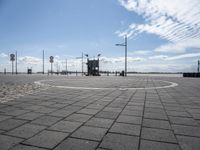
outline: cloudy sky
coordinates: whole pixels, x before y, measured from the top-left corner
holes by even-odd
[[[81,56],[82,52],[89,55],[90,58],[95,58],[100,52],[101,56],[101,70],[124,70],[124,47],[116,47],[115,43],[123,43],[125,34],[128,36],[128,71],[135,71],[150,72],[148,71],[161,72],[197,71],[197,60],[200,59],[200,0],[106,0],[0,0],[0,71],[3,71],[5,67],[9,72],[11,69],[11,63],[8,56],[18,50],[18,65],[20,71],[25,71],[27,67],[32,67],[34,71],[42,71],[42,51],[45,50],[45,70],[50,69],[49,56],[54,56],[54,70],[59,69],[64,71],[67,59],[69,70],[81,70],[81,60],[76,58]]]

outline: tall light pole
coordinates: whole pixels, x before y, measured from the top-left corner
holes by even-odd
[[[16,74],[18,74],[17,69],[17,50],[16,52],[16,56],[15,54],[16,58],[16,62],[15,60],[16,66],[15,65],[16,68]]]
[[[99,72],[99,57],[102,55],[100,54],[96,55],[98,56],[98,75],[100,75]]]
[[[67,58],[66,60],[66,73],[68,76],[68,72],[67,63]]]
[[[127,40],[127,34],[125,37],[125,42],[121,44],[116,44],[116,46],[124,46],[125,48],[125,72],[124,76],[127,76],[127,43],[128,45]]]
[[[197,70],[199,74],[200,71],[200,60],[198,60],[198,67]]]
[[[44,73],[44,49],[43,51],[43,75]]]

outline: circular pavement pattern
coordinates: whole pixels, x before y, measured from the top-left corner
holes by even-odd
[[[155,79],[151,78],[139,77],[128,77],[124,78],[118,77],[72,77],[74,78],[59,79],[49,80],[45,80],[35,81],[35,84],[42,86],[46,86],[59,88],[68,89],[73,89],[92,90],[117,90],[115,89],[122,90],[134,90],[136,89],[141,90],[160,89],[174,87],[178,86],[178,84],[173,82],[162,80]]]

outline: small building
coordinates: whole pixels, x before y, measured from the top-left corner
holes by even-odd
[[[88,58],[87,63],[87,76],[100,76],[99,71],[99,59],[95,60],[96,59],[93,60],[89,60]]]

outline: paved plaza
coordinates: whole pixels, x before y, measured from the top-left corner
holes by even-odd
[[[28,76],[22,75],[14,76],[4,75],[0,75],[0,150],[98,150],[200,150],[200,79],[176,77],[163,77],[137,76],[122,78],[124,77],[80,77],[82,76],[74,77],[61,76],[33,75]]]

